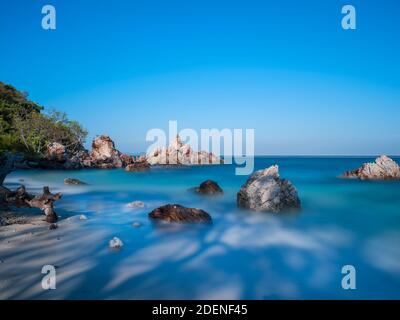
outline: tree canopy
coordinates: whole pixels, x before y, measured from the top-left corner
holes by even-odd
[[[32,156],[43,156],[45,152],[47,145],[54,142],[58,142],[64,145],[66,149],[73,153],[81,148],[87,136],[87,132],[77,121],[69,120],[65,113],[54,110],[45,113],[44,108],[36,103],[29,100],[27,92],[22,92],[10,85],[0,82],[0,153],[9,152],[20,152]]]

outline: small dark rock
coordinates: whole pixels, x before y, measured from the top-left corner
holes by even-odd
[[[64,184],[71,185],[85,185],[86,183],[78,179],[72,178],[68,178],[64,179]]]
[[[202,182],[199,187],[197,187],[190,190],[192,190],[200,194],[207,195],[219,195],[223,194],[223,190],[220,187],[217,182],[211,180],[207,180],[203,182]]]
[[[159,207],[149,213],[149,218],[155,220],[159,220],[169,222],[189,223],[198,222],[211,222],[211,216],[206,212],[200,209],[192,208],[187,208],[177,204],[170,204]]]
[[[51,225],[50,223],[49,230],[54,230],[58,228],[58,225],[53,223]]]

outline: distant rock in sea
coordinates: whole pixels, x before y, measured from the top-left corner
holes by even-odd
[[[393,160],[387,156],[383,155],[374,160],[376,162],[368,163],[364,163],[360,168],[350,171],[344,173],[340,178],[354,178],[362,180],[400,180],[400,168],[398,164]]]
[[[218,184],[218,183],[212,180],[207,180],[203,182],[202,182],[199,187],[191,188],[190,190],[203,195],[219,195],[223,194],[223,190],[221,188]]]
[[[81,216],[80,214],[79,220],[88,220],[87,216],[82,214]]]
[[[72,178],[68,178],[64,179],[64,184],[71,185],[86,185],[86,183],[78,179]]]
[[[215,164],[219,164],[223,163],[221,159],[217,157],[213,154],[205,151],[195,151],[191,148],[189,144],[183,144],[178,134],[167,149],[161,149],[159,148],[155,149],[147,155],[147,162],[151,165],[200,165]]]
[[[300,209],[301,203],[297,191],[290,181],[280,178],[279,173],[278,166],[274,165],[266,169],[254,172],[241,188],[237,195],[237,203],[238,207],[257,211],[268,212],[272,212],[276,213],[285,210]]]
[[[200,209],[192,208],[187,208],[177,204],[169,204],[160,207],[156,209],[149,213],[149,218],[155,220],[163,221],[168,222],[188,223],[205,222],[211,222],[211,216],[206,212]]]

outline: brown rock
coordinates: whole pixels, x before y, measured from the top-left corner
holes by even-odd
[[[200,194],[207,195],[219,195],[223,194],[223,190],[220,187],[217,182],[210,180],[206,180],[200,184],[200,186],[193,189],[194,191]]]
[[[191,208],[187,208],[177,204],[169,204],[160,207],[156,209],[149,213],[149,218],[155,220],[159,220],[167,222],[189,223],[200,222],[204,222],[208,223],[212,220],[210,215],[206,212],[200,209]]]
[[[150,168],[149,163],[148,165],[147,161],[143,161],[141,162],[137,162],[130,164],[125,167],[125,171],[130,172],[140,172],[149,170]]]

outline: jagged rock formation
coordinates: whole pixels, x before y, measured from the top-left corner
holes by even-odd
[[[157,220],[167,222],[189,223],[200,222],[211,222],[211,216],[206,212],[200,209],[191,208],[187,208],[177,204],[170,204],[159,207],[149,213],[149,218],[153,220]]]
[[[213,154],[205,151],[201,151],[197,152],[192,149],[189,144],[183,144],[179,136],[177,136],[172,142],[168,148],[166,149],[157,148],[155,149],[147,155],[147,162],[151,165],[197,165],[216,164],[220,164],[222,163],[221,159],[220,159]]]
[[[263,170],[255,171],[241,188],[237,195],[237,203],[238,207],[244,208],[256,211],[271,212],[279,212],[283,210],[291,210],[300,208],[300,200],[296,189],[289,180],[280,179],[277,165],[275,165]]]
[[[393,160],[387,156],[383,155],[375,159],[374,163],[365,163],[359,168],[351,171],[345,172],[342,176],[342,178],[355,178],[363,180],[400,180],[400,166]]]
[[[211,180],[207,180],[203,182],[202,182],[199,187],[196,187],[189,190],[191,190],[197,193],[204,195],[219,195],[223,194],[223,190],[220,187],[217,182]]]

